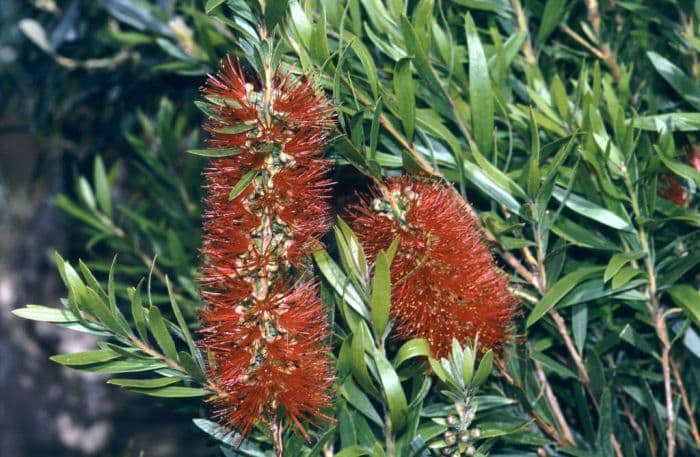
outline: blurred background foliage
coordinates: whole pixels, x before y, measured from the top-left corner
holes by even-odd
[[[328,152],[339,161],[335,174],[338,208],[371,178],[389,174],[421,172],[449,179],[475,205],[486,233],[523,302],[516,344],[496,361],[492,376],[479,388],[482,429],[491,431],[478,450],[496,455],[670,455],[696,455],[700,446],[696,407],[700,394],[700,295],[698,291],[698,213],[700,102],[699,31],[700,6],[694,1],[591,0],[309,1],[269,1],[264,19],[277,30],[281,61],[316,75],[339,108],[339,138]],[[0,384],[14,383],[9,373],[27,366],[21,354],[34,353],[33,376],[58,376],[69,386],[65,371],[42,372],[42,357],[71,349],[72,332],[47,333],[46,327],[12,320],[5,312],[31,301],[57,305],[64,293],[50,264],[55,248],[82,274],[84,283],[67,281],[73,304],[94,318],[98,336],[113,335],[92,360],[56,360],[110,374],[107,364],[130,359],[133,349],[152,356],[144,370],[196,390],[198,350],[173,355],[169,334],[185,349],[200,299],[195,284],[203,159],[184,152],[201,146],[198,87],[226,53],[233,52],[254,68],[259,62],[259,5],[238,0],[179,1],[113,0],[0,1],[0,225],[9,229],[0,245],[2,282],[2,349],[10,361]],[[384,455],[388,443],[385,416],[414,425],[395,433],[399,449],[427,455],[423,444],[454,449],[448,437],[451,400],[467,402],[476,392],[433,364],[438,379],[424,377],[425,351],[417,341],[403,351],[376,331],[363,297],[372,281],[366,271],[353,271],[364,259],[349,261],[339,237],[352,244],[353,235],[341,229],[327,239],[330,255],[317,255],[328,301],[336,303],[339,380],[338,427],[319,431],[321,440],[349,449],[344,455]],[[174,435],[200,452],[215,452],[191,426],[190,418],[207,416],[199,400],[166,400],[148,422],[168,422],[186,434],[161,434],[162,449],[147,440],[126,445],[131,428],[121,426],[143,403],[112,388],[100,391],[100,402],[128,405],[96,412],[82,423],[107,422],[100,448],[83,447],[87,428],[72,440],[65,427],[51,425],[45,439],[13,425],[15,442],[1,443],[17,455],[36,455],[59,441],[65,448],[51,453],[114,455],[176,455],[167,445]],[[376,368],[387,362],[406,390],[390,403]],[[202,393],[172,389],[166,382],[122,387],[187,398]],[[24,312],[25,316],[76,328],[76,316]],[[269,447],[269,439],[259,432],[239,452],[255,456]],[[140,289],[149,328],[138,327],[135,285],[152,274]],[[109,310],[83,308],[83,288],[92,290]],[[30,399],[48,385],[20,383],[14,387]],[[231,445],[231,438],[201,419],[197,424]],[[320,452],[290,437],[290,447],[300,454]],[[49,410],[46,417],[21,423],[59,422],[60,412]],[[371,368],[345,360],[356,350]],[[2,424],[13,422],[14,411],[0,410]],[[111,321],[120,308],[127,325]],[[77,403],[71,417],[80,418],[85,406]],[[103,382],[89,378],[79,381],[93,388]],[[58,259],[64,278],[69,265]],[[162,360],[175,361],[163,372]],[[91,283],[88,270],[103,284]],[[440,385],[453,393],[442,398]],[[92,338],[78,348],[94,347]]]

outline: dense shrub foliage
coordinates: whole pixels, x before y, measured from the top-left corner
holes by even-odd
[[[84,241],[82,260],[55,259],[68,294],[59,308],[29,305],[15,314],[100,336],[99,347],[90,352],[56,355],[52,360],[75,368],[109,375],[109,383],[149,396],[169,397],[174,410],[189,412],[225,455],[421,456],[442,455],[694,455],[700,452],[697,406],[700,398],[700,293],[698,288],[700,151],[695,144],[700,126],[700,7],[691,1],[351,0],[185,1],[105,0],[98,2],[39,2],[0,10],[2,36],[8,37],[0,68],[0,89],[14,88],[23,75],[45,81],[36,100],[23,98],[21,89],[8,97],[8,106],[35,109],[35,123],[54,138],[72,137],[79,123],[72,115],[88,108],[97,113],[75,141],[83,154],[72,192],[55,198]],[[306,325],[318,325],[312,349],[318,399],[298,414],[290,410],[310,396],[285,395],[290,404],[265,404],[243,377],[265,365],[259,357],[247,368],[221,356],[255,340],[237,327],[244,310],[218,295],[232,288],[221,283],[243,271],[228,271],[223,254],[244,255],[221,234],[237,232],[222,218],[235,209],[259,208],[262,222],[288,237],[305,236],[303,249],[281,263],[279,298],[273,311],[311,303],[292,347],[310,335]],[[287,139],[321,124],[329,130],[326,157],[333,160],[333,203],[338,217],[332,232],[316,243],[327,222],[316,213],[328,189],[307,193],[325,177],[301,170],[277,189],[260,174],[293,160],[327,171],[321,156],[283,154]],[[261,125],[283,125],[264,143],[251,145],[241,100],[263,92],[274,86],[282,99],[302,87],[312,91],[278,110],[263,108]],[[242,63],[236,77],[249,82],[229,109],[213,82],[201,97],[197,90],[229,54]],[[334,363],[333,402],[321,412],[325,388],[333,377],[322,369],[326,354]],[[301,235],[287,224],[301,213],[318,221]],[[208,399],[220,404],[233,395],[227,415],[213,416]],[[286,205],[298,212],[274,219],[270,208]],[[270,164],[257,163],[252,151],[270,156]],[[281,346],[269,342],[249,354]],[[334,126],[322,104],[332,104]],[[205,168],[208,197],[202,207]],[[305,365],[290,363],[287,376]],[[206,118],[209,134],[198,133]],[[320,276],[317,295],[312,276]]]

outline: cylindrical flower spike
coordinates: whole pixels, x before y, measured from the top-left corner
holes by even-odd
[[[210,103],[211,117],[205,125],[213,149],[230,150],[231,155],[213,160],[205,171],[206,185],[201,274],[202,294],[207,304],[201,315],[205,337],[202,344],[212,359],[208,375],[228,395],[216,397],[217,414],[230,426],[245,436],[257,422],[272,424],[285,418],[307,436],[303,423],[331,419],[322,412],[332,400],[329,390],[334,378],[326,344],[328,329],[316,282],[309,279],[307,257],[312,245],[330,228],[330,183],[327,174],[330,164],[321,156],[334,124],[331,106],[309,81],[278,73],[270,78],[246,80],[239,66],[227,57],[219,74],[210,77],[202,92]]]
[[[347,213],[350,225],[356,233],[368,256],[372,259],[382,250],[386,250],[395,238],[399,238],[399,246],[391,267],[392,293],[392,317],[395,322],[395,335],[401,339],[421,337],[429,341],[434,357],[444,357],[449,354],[453,337],[461,342],[478,337],[480,347],[498,349],[510,338],[512,318],[516,301],[508,289],[508,281],[504,274],[495,264],[491,254],[484,242],[468,203],[449,187],[433,180],[405,176],[386,179],[382,192],[376,190],[369,196],[362,197],[360,203],[350,207]]]

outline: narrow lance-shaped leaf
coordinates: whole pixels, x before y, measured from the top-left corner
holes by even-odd
[[[412,76],[411,63],[411,58],[402,58],[396,64],[394,71],[394,80],[393,78],[394,93],[398,103],[399,115],[406,137],[411,142],[414,134],[416,115],[415,86]]]
[[[49,358],[53,361],[63,365],[76,366],[91,365],[116,359],[121,356],[117,353],[108,349],[101,349],[92,351],[55,355]]]
[[[665,80],[675,89],[677,93],[696,109],[700,110],[700,86],[694,80],[689,77],[678,67],[664,57],[651,51],[646,53],[654,67]]]
[[[112,206],[108,179],[104,164],[101,157],[97,156],[94,163],[94,170],[93,172],[94,176],[96,196],[98,205],[101,211],[109,217],[112,217]]]
[[[408,407],[405,395],[399,379],[391,364],[379,350],[375,350],[374,357],[384,396],[388,406],[390,416],[394,430],[399,431],[405,426],[408,414]]]
[[[144,342],[148,343],[148,335],[146,319],[142,303],[141,292],[140,290],[143,280],[141,280],[136,287],[132,287],[127,290],[127,293],[131,301],[131,311],[135,326],[139,335]]]
[[[465,28],[469,52],[469,95],[472,112],[472,125],[474,136],[480,150],[484,154],[489,154],[493,147],[494,116],[495,110],[493,96],[486,57],[474,22],[471,16],[468,12],[465,18]]]
[[[146,389],[163,387],[177,383],[181,381],[181,378],[175,377],[158,377],[160,378],[141,379],[119,378],[113,378],[108,380],[107,383],[118,386],[128,388]]]
[[[383,251],[378,254],[375,265],[374,278],[372,287],[371,310],[372,321],[378,338],[381,338],[387,325],[389,320],[391,292],[390,265],[386,255]]]
[[[157,307],[151,306],[149,310],[148,322],[150,330],[160,347],[167,356],[172,359],[177,359],[177,352],[174,340],[170,334],[160,311]]]
[[[472,380],[472,385],[476,387],[482,384],[486,380],[492,369],[493,361],[493,352],[489,349],[482,357],[480,361],[477,369]]]
[[[527,327],[530,327],[546,314],[551,309],[570,291],[578,284],[584,280],[595,276],[601,273],[603,269],[602,267],[583,267],[565,276],[555,283],[537,304],[528,317],[526,324]]]

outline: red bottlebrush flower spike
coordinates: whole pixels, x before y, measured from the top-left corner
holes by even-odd
[[[660,191],[660,195],[678,206],[683,207],[687,204],[688,198],[688,192],[681,184],[676,176],[669,174],[665,174],[662,178],[662,187]]]
[[[308,275],[307,257],[311,247],[330,227],[330,180],[326,177],[331,163],[321,157],[334,124],[331,106],[310,82],[291,75],[275,74],[267,85],[259,80],[247,81],[238,65],[227,57],[219,74],[210,77],[202,92],[210,102],[211,117],[205,125],[212,148],[231,150],[231,155],[213,160],[205,171],[206,188],[201,276],[202,295],[207,304],[201,315],[205,337],[202,344],[213,360],[207,376],[226,393],[214,399],[218,416],[244,436],[259,422],[270,424],[284,417],[308,437],[302,423],[331,419],[322,412],[332,400],[329,390],[334,379],[325,341],[329,333],[316,282],[302,278]],[[235,186],[243,179],[249,183],[241,190]]]
[[[516,301],[509,291],[507,278],[497,266],[483,241],[476,222],[467,203],[449,187],[439,182],[405,176],[386,179],[385,184],[389,197],[376,191],[348,209],[348,220],[371,260],[382,250],[386,250],[395,238],[399,237],[399,247],[391,267],[392,290],[392,317],[395,322],[396,337],[403,339],[421,337],[429,340],[434,357],[445,357],[450,353],[453,337],[461,342],[478,336],[481,347],[498,349],[510,338],[511,322]]]

